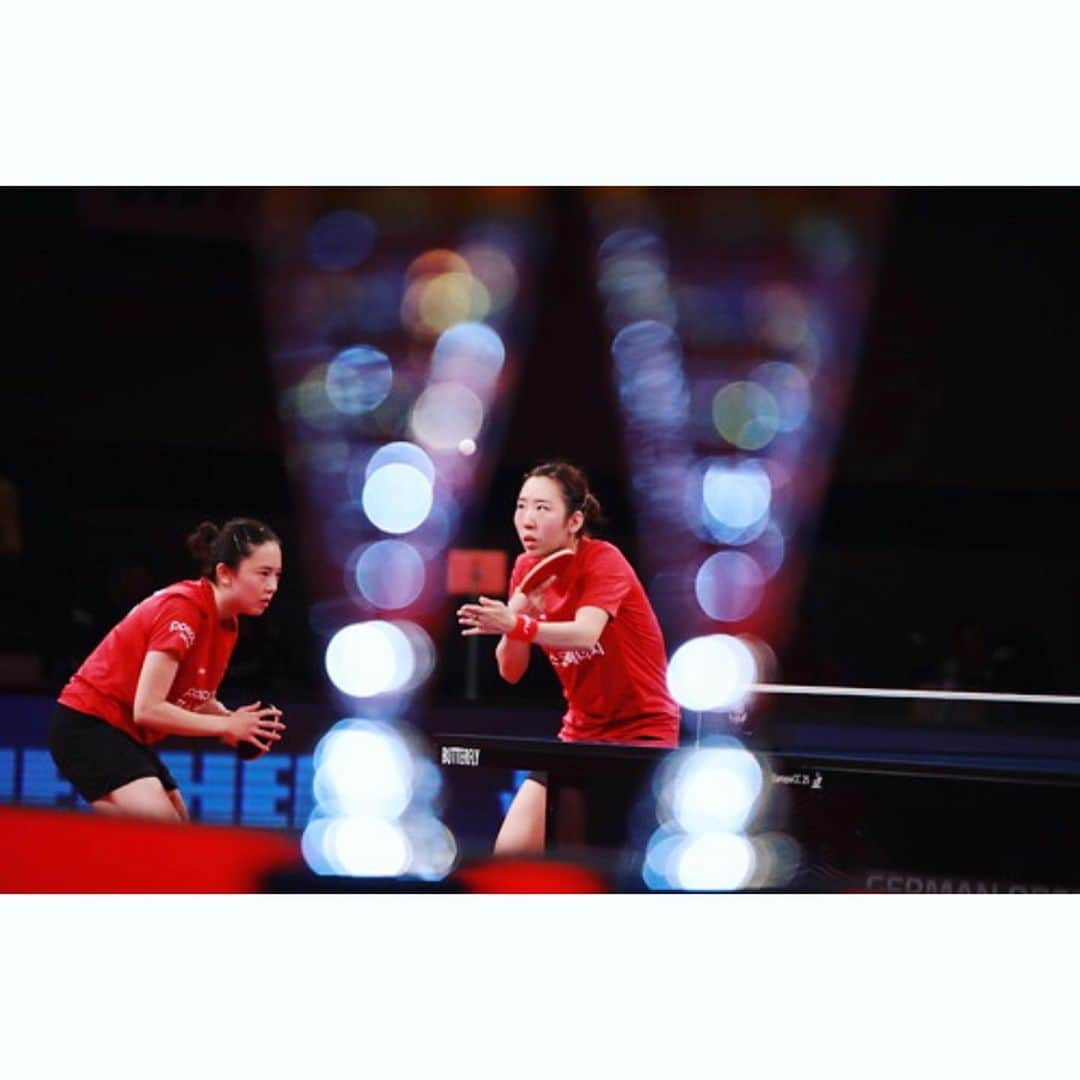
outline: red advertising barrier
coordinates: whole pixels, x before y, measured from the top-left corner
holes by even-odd
[[[259,891],[264,874],[301,864],[298,841],[294,835],[253,829],[200,825],[178,825],[18,807],[0,807],[0,893],[246,893]]]

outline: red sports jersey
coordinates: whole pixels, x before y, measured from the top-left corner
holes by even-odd
[[[556,649],[542,646],[560,680],[568,706],[558,738],[567,741],[631,742],[642,739],[657,739],[670,747],[678,744],[680,713],[666,686],[666,654],[660,627],[638,576],[618,549],[608,542],[582,537],[565,578],[545,594],[545,610],[540,617],[548,622],[571,621],[580,607],[594,606],[608,612],[609,620],[593,649]],[[511,595],[527,572],[540,560],[537,556],[521,554],[515,562],[510,581]]]
[[[105,637],[69,681],[59,697],[60,703],[81,712],[96,716],[121,729],[141,743],[149,744],[163,739],[165,734],[146,729],[134,723],[133,708],[136,688],[145,657],[150,650],[168,653],[180,661],[177,673],[167,698],[170,703],[195,711],[214,696],[223,677],[237,639],[237,619],[221,620],[218,614],[211,583],[203,578],[176,583],[155,593],[135,606]]]

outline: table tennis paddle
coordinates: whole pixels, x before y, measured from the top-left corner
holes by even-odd
[[[553,578],[552,585],[556,584],[560,578],[565,576],[573,561],[574,551],[565,548],[556,551],[543,558],[528,571],[518,586],[519,590],[527,595],[542,587]]]

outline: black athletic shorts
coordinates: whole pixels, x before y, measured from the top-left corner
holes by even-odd
[[[154,750],[137,742],[126,733],[101,719],[57,703],[49,723],[48,744],[51,755],[61,775],[72,783],[79,795],[90,804],[127,783],[145,777],[158,777],[167,793],[179,787],[171,774]]]

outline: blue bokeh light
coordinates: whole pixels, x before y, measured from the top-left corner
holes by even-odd
[[[393,374],[389,359],[384,353],[368,345],[356,345],[338,353],[328,367],[326,373],[326,394],[332,404],[338,411],[347,415],[359,415],[373,410],[385,400],[391,389]]]
[[[366,215],[352,210],[338,210],[325,215],[316,222],[309,233],[308,248],[310,257],[318,268],[330,271],[340,271],[354,267],[368,257],[374,246],[376,235],[376,227]]]
[[[369,479],[375,471],[389,464],[404,464],[417,469],[433,486],[436,479],[436,469],[429,455],[420,447],[408,441],[395,441],[379,447],[366,463],[364,474],[365,480]]]
[[[766,579],[765,575],[755,560],[745,552],[728,550],[714,553],[700,567],[695,579],[695,594],[702,609],[709,617],[717,621],[736,622],[750,616],[760,604]]]
[[[757,366],[749,375],[752,380],[761,384],[771,395],[777,407],[777,426],[780,432],[790,433],[802,428],[810,414],[811,400],[809,381],[804,373],[793,364],[780,361],[770,361]]]
[[[371,605],[386,610],[398,610],[406,607],[418,598],[425,585],[425,566],[421,555],[411,544],[398,540],[382,540],[366,546],[359,551],[353,569],[353,579],[359,592]]]
[[[768,524],[773,491],[770,475],[765,466],[755,459],[731,460],[720,459],[709,462],[702,477],[699,502],[696,492],[691,488],[691,522],[697,529],[703,528],[708,536],[719,543],[742,545],[757,539],[765,530]]]
[[[481,323],[465,322],[451,327],[440,336],[432,352],[431,373],[434,380],[459,382],[480,394],[489,394],[496,381],[505,361],[505,346],[497,331]]]
[[[683,430],[687,421],[690,397],[683,371],[681,347],[677,336],[669,326],[654,320],[644,320],[627,325],[617,334],[612,344],[620,399],[631,421],[660,430]]]

